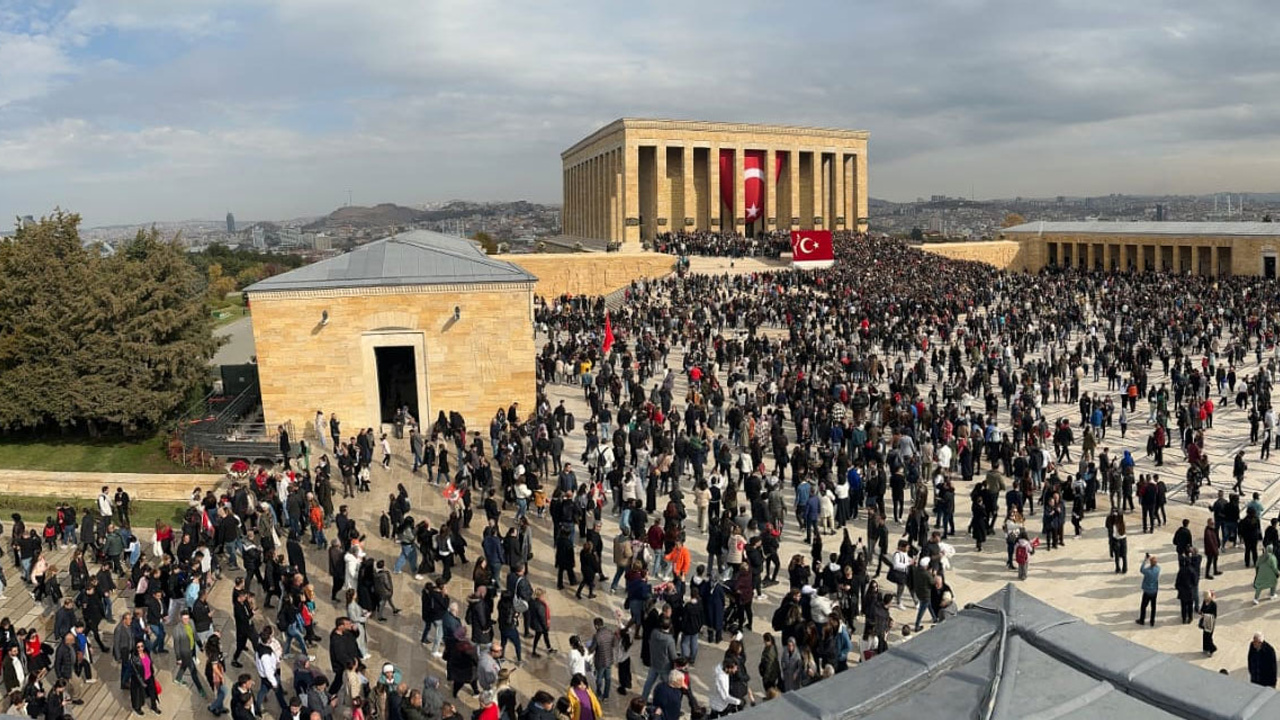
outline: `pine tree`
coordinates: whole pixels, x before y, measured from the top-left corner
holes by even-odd
[[[142,232],[108,258],[83,248],[78,233],[79,216],[60,212],[21,228],[12,239],[0,242],[0,429],[83,429],[93,436],[105,431],[132,434],[157,427],[182,406],[186,397],[205,383],[209,362],[217,346],[204,305],[204,280],[175,241],[163,241],[157,231]]]
[[[113,257],[102,260],[107,296],[102,299],[109,310],[109,325],[100,327],[82,346],[82,364],[86,369],[86,406],[82,408],[83,417],[92,424],[115,426],[127,434],[161,425],[208,376],[208,364],[217,347],[204,303],[204,282],[175,240],[164,241],[157,230],[140,232]]]
[[[79,216],[59,211],[37,223],[20,225],[14,237],[0,242],[0,428],[69,427],[76,425],[80,375],[76,362],[79,346],[77,334],[88,309],[84,295],[94,282],[90,254],[82,247],[78,233]]]

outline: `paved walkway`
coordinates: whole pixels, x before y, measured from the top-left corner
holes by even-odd
[[[1143,455],[1148,430],[1142,402],[1124,440],[1113,430],[1103,442],[1115,452],[1128,447],[1138,461],[1137,473],[1159,472],[1174,491],[1168,508],[1169,524],[1150,535],[1141,534],[1139,516],[1130,513],[1130,574],[1114,575],[1107,551],[1103,508],[1087,517],[1081,538],[1068,538],[1064,549],[1034,555],[1029,579],[1020,585],[1028,592],[1123,637],[1214,670],[1224,668],[1244,680],[1247,639],[1258,629],[1280,638],[1280,602],[1250,605],[1252,571],[1243,568],[1242,549],[1226,547],[1220,563],[1225,574],[1200,586],[1219,592],[1218,656],[1208,660],[1200,652],[1200,633],[1196,626],[1178,624],[1171,536],[1183,517],[1189,518],[1198,545],[1212,492],[1195,507],[1188,506],[1180,489],[1186,468],[1176,447],[1166,453],[1167,465],[1157,470]],[[371,669],[388,660],[403,669],[410,685],[417,685],[425,674],[444,676],[443,664],[417,643],[422,629],[417,598],[422,584],[402,574],[397,576],[396,603],[405,611],[391,623],[370,623]],[[533,585],[548,589],[554,645],[565,651],[569,634],[587,635],[593,617],[610,617],[621,608],[621,596],[602,592],[596,600],[574,600],[572,593],[555,591],[548,520],[534,521]],[[409,489],[415,517],[425,511],[434,523],[445,515],[439,491],[410,473],[403,441],[389,471],[374,467],[374,491],[350,502],[352,514],[369,534],[371,556],[392,561],[398,552],[391,542],[376,538],[377,520],[397,482]],[[948,578],[961,604],[980,600],[1016,577],[1006,569],[1004,544],[998,536],[979,554],[963,535],[954,538],[957,550]],[[1230,454],[1248,435],[1243,412],[1222,407],[1208,436],[1208,453],[1214,462],[1213,487],[1226,487],[1230,481]],[[1168,561],[1162,580],[1156,628],[1136,627],[1140,577],[1136,569],[1145,551],[1159,554]],[[569,679],[564,653],[537,660],[528,659],[512,674],[515,686],[525,698],[541,687],[561,692]],[[83,717],[127,718],[127,696],[116,688],[118,672],[109,659],[98,658],[94,667],[110,681],[92,687]],[[1270,508],[1280,501],[1280,452],[1273,461],[1259,462],[1255,448],[1250,448],[1246,492],[1259,491]],[[164,718],[203,716],[202,702],[171,681],[172,655],[161,660]],[[324,555],[310,551],[308,561],[320,601],[318,628],[330,628],[337,613],[327,600],[330,587]],[[761,632],[768,630],[769,609],[778,598],[777,589],[759,604],[755,632],[746,633],[747,669],[755,678]],[[42,618],[28,595],[14,587],[0,610],[21,625],[37,624]],[[725,646],[703,646],[694,673],[694,692],[705,699],[714,666]],[[553,407],[562,398],[579,419],[589,415],[579,389],[563,384],[548,389]],[[230,639],[230,580],[224,580],[212,591],[218,622]],[[809,552],[793,526],[787,527],[780,556]],[[462,599],[470,589],[470,566],[456,569],[450,595]],[[968,526],[968,486],[957,483],[957,528]],[[643,684],[645,671],[637,648],[632,652],[633,693]],[[694,529],[689,531],[696,564],[705,561],[703,536]],[[580,456],[584,440],[580,429],[568,439],[565,457]],[[1061,403],[1045,409],[1050,418],[1076,416],[1076,406]],[[615,696],[604,702],[606,716],[623,717],[624,703]],[[696,269],[723,272],[716,259],[694,259]],[[316,647],[317,666],[328,674],[327,646]],[[475,522],[469,537],[475,558],[482,522]],[[914,622],[914,610],[893,611],[897,623]],[[609,539],[616,531],[616,521],[606,514],[604,534]],[[849,524],[854,539],[863,536],[864,521]],[[1084,391],[1105,391],[1105,383],[1088,382]],[[893,539],[901,533],[901,525],[889,524]],[[65,553],[58,553],[55,563],[66,566]],[[679,369],[679,349],[669,359]],[[273,701],[268,701],[268,713],[279,713]],[[475,705],[464,691],[463,706]],[[674,396],[684,397],[681,380]],[[131,601],[117,600],[118,610]],[[1244,372],[1253,370],[1252,357]],[[839,542],[833,536],[829,551]],[[16,571],[7,573],[17,583]]]

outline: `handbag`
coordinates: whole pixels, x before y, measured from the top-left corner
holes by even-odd
[[[899,568],[890,568],[887,574],[887,578],[889,582],[896,584],[902,583],[906,581],[905,575]]]

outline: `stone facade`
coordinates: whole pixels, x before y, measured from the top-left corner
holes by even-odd
[[[270,426],[290,420],[310,438],[315,412],[336,413],[345,433],[353,436],[360,427],[380,427],[375,347],[410,346],[414,353],[420,422],[431,423],[439,411],[463,413],[469,427],[487,433],[488,422],[497,409],[518,400],[525,412],[533,411],[535,399],[535,350],[532,321],[532,282],[471,285],[442,285],[263,293],[250,293],[265,422]],[[321,326],[320,319],[327,310],[328,322]]]
[[[1188,272],[1205,275],[1264,275],[1269,264],[1274,272],[1280,255],[1280,237],[1216,235],[1156,235],[1109,233],[1006,232],[1005,237],[1021,246],[1021,269],[1036,271],[1047,266],[1065,266],[1107,269],[1147,269],[1172,272]]]
[[[1023,243],[1008,241],[987,241],[983,242],[926,243],[921,246],[922,250],[956,260],[975,261],[988,264],[1004,270],[1019,271],[1026,269]]]
[[[606,295],[628,285],[634,280],[662,278],[673,271],[675,258],[671,255],[647,252],[622,252],[618,253],[574,253],[495,256],[496,258],[517,264],[538,278],[535,293],[545,299],[564,295]]]
[[[681,230],[736,232],[824,228],[866,230],[867,214],[867,133],[862,131],[770,125],[623,118],[605,126],[562,153],[564,198],[563,227],[566,235],[628,243],[650,240],[659,233]],[[742,175],[744,150],[765,151],[764,212],[751,228],[747,227]],[[720,150],[733,150],[734,184],[732,212],[720,201]],[[773,171],[778,158],[785,162],[781,177]]]

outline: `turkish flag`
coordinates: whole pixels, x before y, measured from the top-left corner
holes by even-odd
[[[793,266],[799,268],[819,268],[830,267],[834,265],[834,254],[831,230],[791,231],[791,242]]]
[[[606,313],[604,332],[603,344],[602,346],[604,354],[608,354],[615,340],[611,325],[610,317],[608,313]]]
[[[765,176],[765,150],[747,150],[743,152],[742,189],[745,205],[745,223],[750,224],[762,218],[764,214]],[[722,149],[720,155],[720,187],[722,203],[732,213],[736,213],[734,189],[734,149]],[[781,169],[780,160],[775,162],[778,173]]]

